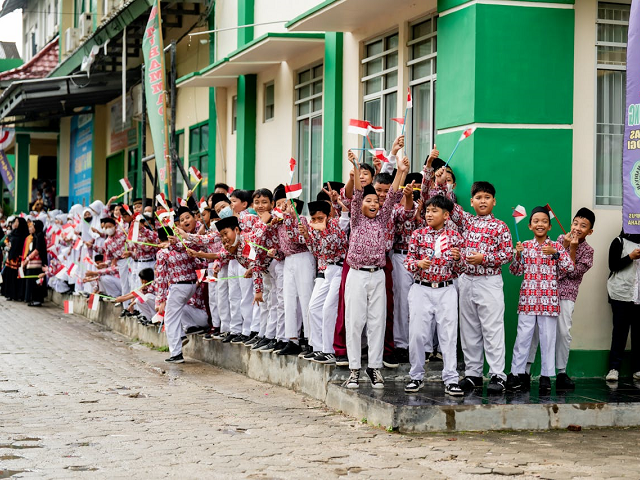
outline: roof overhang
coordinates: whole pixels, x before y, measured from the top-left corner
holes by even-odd
[[[70,77],[15,81],[0,95],[0,124],[29,122],[75,115],[79,113],[80,109],[105,104],[121,95],[122,91],[121,79],[114,75],[104,74],[94,74],[89,78],[85,75],[78,75]],[[140,80],[140,72],[135,70],[127,72],[127,84],[132,85]]]
[[[314,47],[322,45],[324,41],[324,34],[308,33],[268,33],[256,39],[228,56],[205,68],[180,78],[178,82],[178,87],[224,87],[235,85],[238,77],[242,75],[256,74],[290,59]]]
[[[377,18],[389,14],[389,9],[399,9],[421,3],[416,0],[395,0],[391,2],[387,0],[327,0],[290,21],[284,26],[291,32],[352,32],[372,23]]]
[[[22,9],[26,6],[27,0],[6,0],[3,5],[0,11],[0,18],[1,18],[17,9]]]

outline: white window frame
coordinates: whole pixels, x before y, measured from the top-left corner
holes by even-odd
[[[263,115],[263,123],[269,122],[274,120],[275,116],[275,81],[271,81],[264,84],[263,94],[264,98]],[[267,90],[269,87],[273,87],[273,112],[271,117],[267,119]]]
[[[626,5],[630,5],[631,0],[596,1],[595,48],[594,52],[596,64],[594,83],[595,87],[594,92],[595,118],[594,119],[594,161],[593,166],[594,170],[593,191],[593,205],[598,208],[610,209],[620,210],[622,203],[622,191],[619,200],[620,204],[605,203],[599,204],[599,198],[605,198],[605,195],[598,196],[597,188],[598,180],[597,176],[598,168],[598,98],[597,100],[598,92],[597,88],[598,80],[598,72],[603,70],[614,71],[627,71],[626,65],[614,65],[598,63],[598,47],[602,46],[627,47],[627,42],[609,42],[597,40],[598,31],[598,25],[606,24],[613,25],[624,25],[628,26],[628,22],[622,21],[602,19],[598,19],[598,12],[600,4],[604,3]],[[606,179],[606,183],[611,184],[611,175],[607,172]],[[610,195],[606,197],[610,202],[618,198]],[[624,120],[620,126],[624,129]],[[624,104],[621,111],[626,109]],[[626,84],[624,88],[626,91]]]

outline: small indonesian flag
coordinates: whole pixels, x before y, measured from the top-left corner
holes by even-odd
[[[53,225],[49,225],[51,226],[48,226],[46,230],[46,233],[48,236],[53,228]]]
[[[272,212],[275,217],[280,219],[284,219],[284,215],[282,211],[278,208],[274,208]]]
[[[94,260],[88,256],[87,256],[85,257],[84,257],[83,261],[90,265],[95,266],[96,266],[96,264]]]
[[[133,190],[133,187],[129,180],[127,178],[123,178],[119,180],[119,181],[122,186],[125,193]]]
[[[51,269],[49,272],[51,276],[59,276],[57,275],[64,271],[64,265],[60,264],[59,266],[54,269]]]
[[[79,268],[75,263],[72,263],[69,267],[66,272],[69,277],[72,277],[77,276],[77,275]]]
[[[292,199],[297,198],[301,195],[302,191],[302,187],[301,183],[297,183],[299,184],[289,185],[285,185],[285,191],[287,200],[288,199]]]
[[[96,294],[91,294],[89,297],[88,304],[88,308],[93,311],[97,311],[99,306],[99,298]]]
[[[172,229],[174,225],[174,217],[175,213],[173,211],[159,210],[157,212],[158,217],[165,226],[170,226]]]
[[[81,238],[78,238],[75,242],[73,246],[73,250],[79,250],[81,248],[82,244]]]
[[[246,243],[242,251],[242,255],[250,260],[255,260],[257,254],[255,250],[251,244],[250,243]]]
[[[155,324],[159,324],[164,322],[164,313],[156,313],[152,319],[151,320],[152,323]]]
[[[202,180],[202,178],[203,178],[201,173],[196,167],[192,166],[189,169],[189,171],[190,175],[198,181],[198,182]]]
[[[129,216],[133,216],[133,214],[128,205],[127,204],[123,204],[123,207],[126,212]]]
[[[18,269],[18,278],[24,278],[24,271],[22,266],[21,265]]]
[[[290,170],[290,177],[293,178],[294,173],[297,162],[296,161],[294,158],[290,158],[289,164]]]
[[[389,162],[389,158],[385,155],[385,150],[380,148],[375,148],[377,149],[370,149],[369,152],[376,158],[382,161],[383,162]]]
[[[198,204],[198,207],[201,214],[202,214],[207,206],[207,203],[205,198],[203,195],[200,200]]]
[[[368,121],[364,120],[351,119],[349,123],[348,133],[358,134],[357,135],[367,136],[371,125]]]
[[[448,248],[448,237],[444,235],[440,235],[436,241],[434,249],[434,254],[436,257],[440,257],[444,251],[445,252]]]
[[[73,314],[73,301],[69,300],[65,300],[64,303],[64,313],[67,314]]]
[[[138,303],[141,304],[145,303],[147,299],[146,294],[145,294],[139,289],[132,291],[132,294],[135,298]]]
[[[369,127],[369,131],[376,133],[382,133],[384,132],[384,128],[380,126],[375,126],[370,124]]]
[[[477,127],[471,127],[462,132],[461,137],[460,135],[459,141],[461,141],[467,138],[473,134],[476,128]]]
[[[412,101],[411,90],[412,89],[408,88],[407,102],[406,107],[408,109],[412,108],[413,104]]]
[[[403,117],[400,117],[396,118],[391,118],[391,120],[396,122],[401,125],[404,125],[405,121]]]
[[[133,225],[130,227],[127,238],[128,241],[137,242],[139,238],[139,234],[140,222],[141,217],[137,217],[133,222]]]
[[[550,217],[550,221],[551,220],[555,218],[555,216],[553,212],[552,209],[548,203],[545,207],[549,213]]]
[[[196,272],[197,278],[199,283],[211,283],[217,281],[213,276],[208,275],[208,269],[197,269]]]
[[[167,212],[169,209],[169,208],[165,198],[164,193],[161,193],[156,196],[157,203],[158,202]]]
[[[525,218],[526,218],[527,213],[525,207],[519,205],[513,209],[513,216],[515,219],[516,224],[523,220]]]
[[[62,228],[63,235],[69,237],[67,236],[71,236],[74,232],[75,227],[73,224],[67,223],[69,224],[65,224]]]
[[[177,197],[177,202],[180,207],[187,207],[188,205],[186,200],[179,197]]]

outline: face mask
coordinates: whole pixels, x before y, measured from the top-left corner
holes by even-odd
[[[233,211],[230,206],[226,206],[228,207],[225,207],[220,211],[218,215],[219,215],[220,219],[222,219],[230,217],[233,215]]]
[[[239,242],[239,235],[236,235],[236,237],[234,243],[232,245],[234,248]]]
[[[110,228],[106,228],[105,231],[108,236],[113,236],[115,233],[115,227],[108,227]]]
[[[87,217],[85,217],[84,220],[85,222],[90,223],[91,223],[93,217],[91,216]]]
[[[152,213],[150,212],[144,212],[144,214],[143,215],[148,218],[150,218],[148,219],[152,218]]]

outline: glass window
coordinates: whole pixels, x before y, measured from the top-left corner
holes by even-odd
[[[232,97],[232,130],[231,128],[232,134],[236,132],[237,128],[237,96]]]
[[[272,82],[265,85],[264,96],[265,100],[264,115],[264,120],[265,122],[274,118],[275,112],[275,87],[273,82]]]
[[[200,199],[200,192],[205,190],[208,182],[207,176],[208,156],[208,144],[209,134],[208,130],[209,126],[207,122],[203,124],[194,126],[190,128],[189,135],[189,162],[186,169],[192,166],[199,170],[202,173],[203,179],[194,192],[196,199]],[[194,180],[190,177],[190,181],[193,185]],[[184,144],[182,150],[184,155]],[[179,158],[183,161],[183,157]],[[180,142],[178,146],[180,149]]]
[[[369,133],[369,139],[372,145],[390,150],[397,132],[396,123],[390,120],[397,115],[398,59],[398,33],[396,32],[366,42],[364,46],[364,58],[362,62],[362,78],[364,97],[364,119],[376,126],[382,126],[385,130],[381,133]],[[372,157],[369,152],[365,150],[365,161],[372,162]]]
[[[622,205],[622,159],[625,113],[626,91],[626,46],[630,5],[604,2],[598,2],[596,51],[597,61],[596,140],[596,205]]]
[[[302,199],[306,202],[314,199],[322,184],[322,131],[323,85],[323,65],[321,64],[297,73],[297,83],[295,87],[296,95],[297,145],[297,154],[298,166],[296,170],[296,177],[298,182],[302,183],[303,190]]]
[[[410,35],[408,45],[409,53],[410,85],[413,102],[411,117],[407,119],[406,131],[410,132],[412,143],[408,147],[412,161],[412,171],[419,171],[433,146],[435,133],[435,105],[436,63],[437,17],[433,16],[422,20],[410,26]]]
[[[127,177],[129,181],[133,187],[133,191],[129,194],[129,198],[133,198],[137,197],[138,185],[138,180],[140,172],[140,166],[138,160],[138,148],[133,148],[128,151],[128,160]]]

